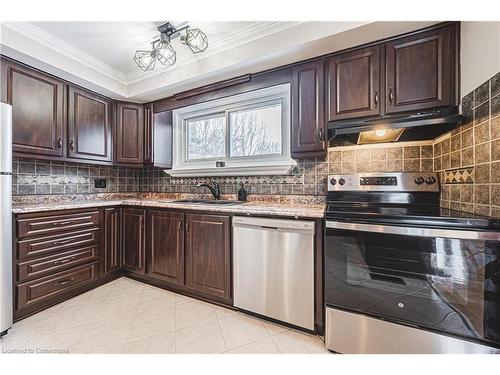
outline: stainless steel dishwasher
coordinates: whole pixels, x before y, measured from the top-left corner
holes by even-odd
[[[238,308],[282,321],[301,327],[314,330],[314,222],[280,219],[255,218],[251,217],[233,217],[233,260],[234,282],[234,305]]]

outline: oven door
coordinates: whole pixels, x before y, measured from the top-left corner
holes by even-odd
[[[500,233],[458,230],[447,230],[326,221],[325,270],[325,301],[327,305],[393,321],[483,341],[500,346]]]

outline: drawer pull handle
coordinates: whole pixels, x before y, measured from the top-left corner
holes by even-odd
[[[73,281],[74,281],[74,276],[73,278],[62,280],[56,283],[57,286],[60,286],[65,285]]]
[[[55,245],[61,245],[69,243],[74,241],[76,239],[74,238],[70,238],[72,239],[68,239],[59,241],[55,241],[54,244]]]
[[[75,223],[75,221],[73,220],[68,220],[70,221],[54,222],[53,224],[54,226],[67,225]]]
[[[75,257],[71,257],[69,258],[56,261],[54,261],[54,265],[58,265],[66,263],[71,261],[75,259]]]

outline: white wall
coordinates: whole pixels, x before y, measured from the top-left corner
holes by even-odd
[[[466,95],[500,71],[500,22],[473,22],[467,21],[461,23],[461,97]]]

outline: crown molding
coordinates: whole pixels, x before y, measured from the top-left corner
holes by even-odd
[[[126,76],[123,72],[117,70],[88,54],[57,38],[28,22],[4,22],[2,26],[10,29],[38,43],[43,45],[52,50],[78,62],[79,63],[99,73],[115,80],[122,84],[127,85]]]
[[[144,72],[138,68],[131,72],[125,73],[113,68],[94,57],[57,38],[32,24],[28,22],[7,22],[2,24],[2,27],[6,27],[40,44],[82,64],[88,68],[115,80],[124,85],[135,83],[147,78],[152,77],[189,64],[245,44],[252,42],[297,26],[305,22],[254,22],[231,33],[216,38],[211,37],[209,41],[209,48],[201,55],[196,55],[190,52],[188,47],[177,50],[177,62],[173,67],[165,66],[161,66],[150,72]]]

